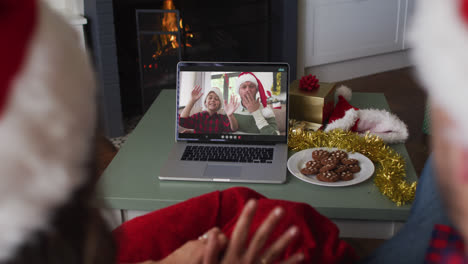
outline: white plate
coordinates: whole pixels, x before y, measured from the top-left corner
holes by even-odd
[[[316,150],[322,149],[330,151],[339,150],[336,148],[312,148],[298,152],[293,155],[288,159],[287,166],[290,172],[296,177],[306,182],[322,186],[339,187],[354,185],[362,182],[370,178],[373,174],[375,168],[373,163],[370,159],[363,155],[359,153],[354,153],[348,152],[348,158],[358,159],[361,171],[357,173],[354,173],[354,179],[349,181],[327,182],[320,181],[316,179],[316,175],[311,175],[307,176],[301,173],[300,170],[305,167],[306,162],[312,160],[312,152]]]

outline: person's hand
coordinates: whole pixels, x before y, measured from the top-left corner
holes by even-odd
[[[202,264],[203,260],[204,252],[207,245],[208,237],[212,238],[217,245],[221,247],[226,247],[227,239],[225,235],[216,227],[214,227],[198,238],[198,240],[191,240],[187,242],[162,260],[157,262],[148,262],[148,264],[176,264],[180,263],[189,264]],[[147,264],[146,262],[141,264]]]
[[[235,96],[231,95],[229,104],[225,101],[227,100],[224,101],[225,107],[225,112],[227,116],[231,116],[236,110],[239,106],[240,104]]]
[[[192,240],[187,242],[179,248],[177,249],[161,261],[160,263],[163,264],[181,263],[196,264],[202,263],[203,257],[203,252],[207,242],[200,240]]]
[[[275,208],[264,221],[251,239],[250,244],[246,247],[246,243],[251,222],[255,213],[256,205],[255,201],[251,199],[244,208],[237,222],[230,241],[229,241],[226,249],[220,245],[216,236],[209,236],[207,244],[205,248],[203,264],[211,264],[215,263],[230,264],[258,264],[256,263],[265,264],[273,263],[280,255],[291,241],[297,237],[298,232],[297,227],[291,227],[282,235],[268,248],[261,253],[264,245],[276,225],[279,221],[284,212],[281,208]],[[299,263],[304,258],[301,252],[280,263],[287,264]],[[224,255],[221,253],[225,250]]]
[[[245,108],[251,113],[252,113],[259,109],[260,108],[260,104],[258,99],[256,100],[254,95],[250,93],[246,93],[242,98],[242,103]]]
[[[201,91],[201,87],[198,85],[196,86],[195,86],[191,93],[191,101],[194,102],[195,102],[200,99],[203,94]]]

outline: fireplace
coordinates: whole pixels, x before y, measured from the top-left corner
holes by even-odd
[[[291,76],[295,76],[296,59],[297,1],[267,0],[216,1],[212,0],[200,1],[186,0],[85,0],[85,14],[89,21],[89,42],[97,67],[102,86],[100,101],[102,125],[109,138],[123,134],[121,119],[143,114],[162,90],[175,88],[176,63],[181,60],[190,61],[277,61],[288,62],[291,67]]]

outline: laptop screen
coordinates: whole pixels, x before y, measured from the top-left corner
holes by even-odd
[[[247,63],[179,62],[177,72],[177,97],[176,130],[177,140],[192,141],[202,141],[236,143],[268,143],[287,142],[288,116],[289,65],[285,63]]]

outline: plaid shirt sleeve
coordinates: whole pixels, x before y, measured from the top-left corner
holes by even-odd
[[[457,232],[457,231],[450,227],[445,225],[435,225],[433,231],[432,236],[427,253],[426,252],[425,263],[429,264],[438,263],[448,263],[453,264],[464,263],[468,263],[468,258],[465,258],[464,243],[461,237]]]
[[[185,118],[180,117],[180,113],[179,116],[179,125],[185,128],[193,129],[195,126],[195,120],[198,119],[197,116],[198,118],[197,114],[195,114],[189,117]]]
[[[230,122],[227,116],[225,115],[219,115],[221,116],[220,121],[221,121],[220,128],[220,133],[227,132],[232,132],[230,125]]]

